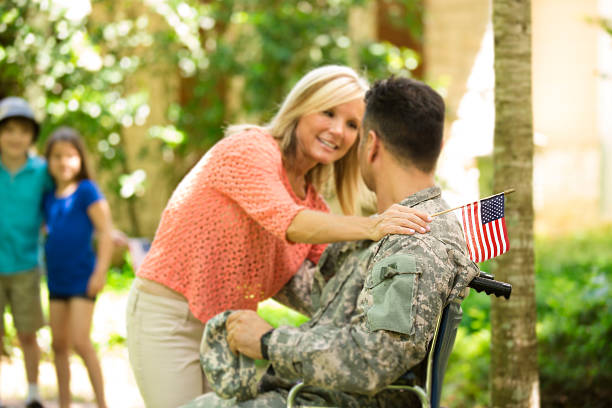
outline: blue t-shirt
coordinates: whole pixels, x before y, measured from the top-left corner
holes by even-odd
[[[55,294],[66,295],[85,294],[88,281],[93,272],[96,259],[92,244],[94,227],[88,215],[87,210],[89,206],[104,198],[96,184],[90,180],[82,180],[75,191],[67,197],[56,197],[53,192],[45,194],[43,201],[43,210],[48,234],[45,249],[49,291]]]
[[[28,270],[38,266],[39,256],[39,244],[40,228],[42,224],[42,204],[43,193],[52,189],[52,181],[47,172],[47,166],[45,161],[39,157],[31,156],[21,168],[12,174],[2,163],[0,154],[0,275],[10,275]]]

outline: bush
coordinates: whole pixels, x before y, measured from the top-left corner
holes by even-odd
[[[463,323],[458,330],[454,348],[448,363],[443,389],[442,405],[449,407],[468,407],[479,408],[489,406],[488,377],[490,361],[490,331],[489,326],[485,329],[470,333]],[[469,310],[476,310],[474,307]]]
[[[120,265],[112,266],[109,270],[107,276],[107,284],[106,289],[111,291],[123,293],[129,291],[130,288],[135,276],[135,273],[130,253],[126,250],[123,256],[123,261]]]
[[[609,386],[612,381],[612,291],[612,227],[605,227],[595,231],[586,231],[576,235],[551,238],[539,236],[536,240],[536,296],[538,319],[537,326],[542,407],[606,407],[612,405],[612,391]],[[489,316],[490,304],[487,296],[472,293],[463,304],[464,317],[449,364],[445,381],[443,402],[450,407],[489,406],[489,354],[490,323]]]
[[[538,319],[539,358],[543,406],[568,407],[581,406],[596,407],[609,407],[612,403],[612,391],[609,386],[612,382],[612,293],[612,227],[598,231],[584,233],[567,240],[538,240],[536,264]]]

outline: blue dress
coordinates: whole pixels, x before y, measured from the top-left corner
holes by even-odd
[[[75,191],[67,197],[56,197],[54,192],[45,194],[43,198],[43,212],[48,233],[45,248],[49,293],[56,295],[85,295],[88,281],[94,270],[96,259],[92,244],[94,227],[87,213],[88,206],[104,198],[97,185],[92,180],[82,180]]]

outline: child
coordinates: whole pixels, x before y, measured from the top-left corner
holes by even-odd
[[[102,373],[99,361],[90,339],[90,334],[95,298],[104,286],[112,252],[111,219],[108,205],[97,186],[90,178],[83,143],[78,133],[73,128],[61,127],[49,137],[45,151],[49,172],[55,183],[55,191],[44,195],[43,202],[43,211],[48,234],[45,249],[48,276],[50,324],[61,408],[68,408],[71,400],[69,385],[70,381],[69,350],[72,346],[85,363],[96,398],[99,407],[106,407]],[[92,240],[94,229],[97,234],[97,257],[92,249]]]
[[[36,331],[44,324],[40,298],[40,275],[38,267],[38,241],[42,221],[41,204],[43,193],[51,187],[51,181],[47,173],[46,163],[40,158],[28,155],[29,150],[38,137],[39,126],[29,105],[24,99],[16,97],[8,97],[0,101],[0,271],[0,317],[4,314],[5,305],[9,304],[23,353],[27,379],[29,384],[26,404],[28,408],[42,407],[39,401],[38,386],[38,367],[40,353],[36,338]],[[0,346],[4,333],[3,323],[0,329]]]

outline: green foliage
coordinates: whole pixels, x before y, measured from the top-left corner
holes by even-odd
[[[80,130],[91,152],[95,152],[97,167],[111,176],[106,190],[125,199],[133,199],[138,190],[126,188],[119,181],[119,175],[131,172],[124,145],[122,133],[124,128],[136,125],[143,125],[150,112],[147,93],[143,90],[129,91],[125,79],[136,72],[141,66],[143,59],[135,50],[151,45],[153,37],[145,31],[148,25],[146,17],[118,20],[111,22],[94,21],[87,18],[89,2],[80,2],[69,11],[53,1],[37,0],[13,0],[0,3],[1,22],[0,27],[0,98],[12,94],[27,97],[36,111],[44,113],[39,145],[43,144],[48,134],[61,125],[68,125]],[[137,225],[133,225],[131,230],[138,230]]]
[[[540,237],[536,239],[536,295],[538,319],[538,339],[541,392],[542,407],[608,407],[612,402],[612,394],[608,386],[612,381],[612,349],[610,345],[612,334],[612,227],[605,227],[599,230],[582,232],[566,237]],[[445,378],[444,400],[448,407],[489,406],[489,354],[490,322],[489,317],[490,301],[486,295],[472,293],[463,304],[464,317]]]
[[[372,42],[363,46],[360,50],[360,60],[362,68],[365,70],[370,78],[383,78],[391,74],[407,76],[411,76],[411,71],[417,68],[421,63],[421,57],[417,52],[409,48],[397,47],[387,42]]]
[[[117,346],[126,347],[126,338],[120,334],[116,333],[110,333],[109,336],[107,343],[107,346],[110,348]]]
[[[105,290],[109,290],[120,293],[127,293],[131,286],[135,275],[131,257],[129,251],[125,251],[124,255],[123,262],[120,266],[114,266],[109,269],[107,276],[107,282]]]
[[[423,35],[423,26],[421,18],[424,12],[425,6],[423,0],[405,0],[401,1],[395,0],[383,0],[389,8],[388,11],[391,24],[397,27],[404,28],[408,28],[413,38],[421,40]]]
[[[540,355],[542,402],[544,406],[573,406],[608,407],[612,402],[612,393],[608,385],[612,383],[612,350],[610,343],[612,336],[612,250],[612,227],[598,231],[584,231],[567,241],[557,239],[539,240],[536,262],[536,271],[538,292],[546,295],[537,297],[539,321],[538,330]]]
[[[490,361],[490,326],[471,333],[463,322],[458,331],[453,351],[448,363],[443,389],[443,405],[449,407],[470,407],[477,408],[489,406],[488,383],[488,377]],[[471,311],[478,310],[474,307],[467,307],[463,308]]]
[[[607,18],[597,17],[597,18],[589,16],[589,17],[584,18],[587,23],[593,24],[604,30],[605,33],[611,36],[612,36],[612,19]]]
[[[352,64],[361,67],[371,78],[385,76],[392,72],[408,74],[421,62],[415,51],[380,43],[354,44],[348,35],[348,15],[351,7],[367,4],[366,0],[306,1],[261,1],[229,0],[205,3],[196,0],[150,1],[152,8],[166,19],[170,28],[168,34],[158,36],[167,40],[159,44],[166,50],[171,49],[182,74],[192,89],[182,104],[172,106],[167,115],[176,127],[158,134],[169,135],[172,142],[166,144],[179,157],[184,157],[192,150],[205,150],[220,138],[222,126],[244,117],[255,118],[264,121],[270,118],[278,104],[296,81],[310,69],[323,64]],[[413,1],[407,1],[403,13],[398,14],[398,23],[406,23],[408,11],[416,11]],[[230,108],[228,101],[235,97],[234,92],[240,93],[238,110]],[[351,51],[357,50],[358,60],[351,61]],[[420,23],[420,16],[411,18]]]
[[[100,166],[104,169],[112,169],[125,158],[120,136],[122,128],[144,123],[149,111],[144,93],[127,93],[124,78],[139,69],[141,59],[133,53],[135,48],[151,41],[143,30],[147,25],[147,20],[122,20],[108,24],[96,23],[85,18],[68,14],[52,2],[37,0],[3,2],[0,8],[3,23],[0,27],[0,81],[3,85],[0,97],[10,94],[26,95],[36,109],[45,113],[41,139],[43,143],[47,134],[60,124],[69,124],[82,132],[91,148],[101,153]]]
[[[258,314],[271,325],[275,327],[286,325],[297,327],[309,320],[307,317],[278,303],[271,299],[269,299],[258,304]]]
[[[415,51],[380,43],[355,44],[349,37],[348,16],[352,7],[362,6],[373,0],[280,0],[226,0],[211,2],[196,0],[152,0],[121,2],[114,0],[92,0],[94,12],[89,9],[90,1],[73,2],[68,10],[58,0],[9,0],[0,3],[0,98],[12,94],[25,96],[43,116],[41,146],[50,131],[61,124],[75,127],[83,134],[107,185],[105,190],[115,196],[109,201],[126,203],[131,226],[126,231],[129,235],[140,236],[139,217],[136,206],[146,190],[147,174],[133,165],[125,147],[124,129],[134,126],[147,126],[152,141],[140,151],[140,159],[161,148],[168,170],[168,181],[173,187],[197,159],[222,136],[222,128],[232,122],[246,120],[260,122],[269,119],[287,91],[306,71],[323,64],[348,64],[364,70],[371,79],[394,73],[410,74],[421,62]],[[168,96],[167,123],[146,123],[150,112],[160,101],[150,101],[147,85],[138,82],[138,73],[156,76],[180,76],[179,92]],[[422,1],[404,0],[394,3],[390,10],[392,24],[410,28],[417,39],[421,31]]]

